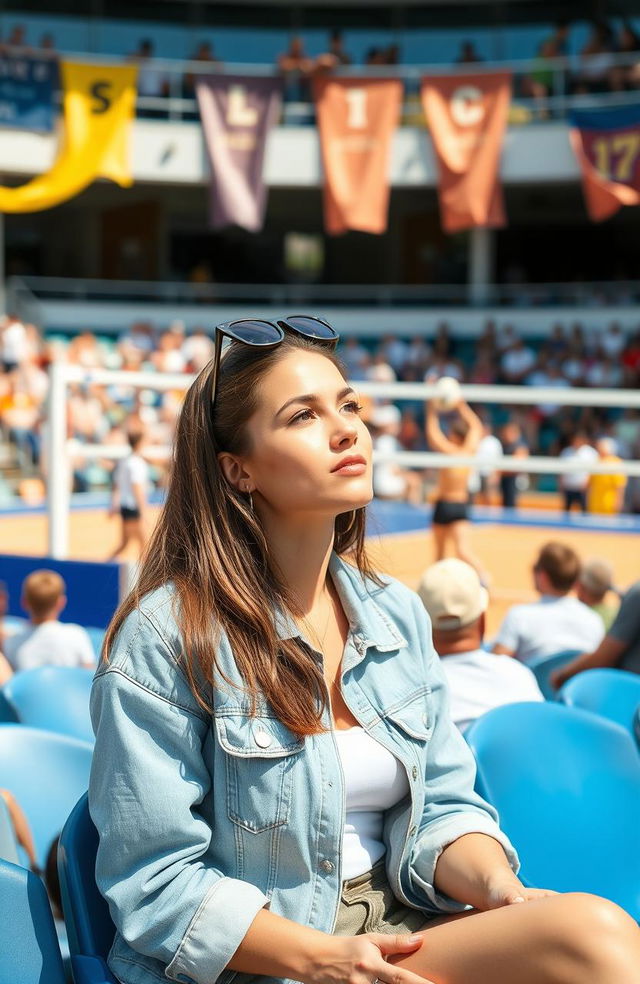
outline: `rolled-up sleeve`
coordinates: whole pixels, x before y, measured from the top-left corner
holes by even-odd
[[[211,789],[212,777],[202,754],[210,723],[206,717],[162,695],[157,686],[143,685],[116,665],[97,675],[92,692],[91,707],[96,739],[89,794],[90,812],[100,836],[96,873],[98,887],[108,902],[111,916],[120,934],[134,950],[163,962],[168,978],[212,984],[227,965],[255,917],[269,901],[256,886],[227,876],[207,863],[206,855],[213,833],[198,808]],[[157,653],[158,639],[152,643]]]
[[[427,748],[424,804],[411,861],[411,874],[414,891],[426,898],[437,912],[459,912],[469,907],[438,892],[435,886],[435,873],[438,859],[446,847],[467,833],[484,833],[501,843],[513,871],[519,870],[519,859],[509,840],[500,829],[496,810],[474,791],[476,769],[473,754],[450,717],[448,689],[439,658],[433,647],[428,617],[418,602],[417,618],[426,665],[425,669],[431,690],[433,728]]]

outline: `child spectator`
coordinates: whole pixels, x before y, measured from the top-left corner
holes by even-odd
[[[14,672],[47,665],[95,667],[95,658],[93,648],[87,632],[80,625],[59,622],[59,616],[67,603],[65,582],[59,574],[51,570],[43,569],[32,572],[23,583],[21,604],[29,616],[29,625],[23,630],[7,638],[5,642],[5,657]]]

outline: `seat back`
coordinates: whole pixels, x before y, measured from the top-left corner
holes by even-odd
[[[43,869],[52,840],[60,833],[74,805],[88,786],[93,746],[77,739],[18,724],[0,724],[0,787],[11,791],[25,813],[33,834],[38,864]]]
[[[102,957],[106,959],[115,934],[107,903],[98,890],[95,878],[95,866],[99,837],[89,813],[87,793],[84,793],[68,817],[60,838],[58,854],[58,866],[62,899],[71,953]]]
[[[53,666],[44,666],[16,673],[3,687],[3,695],[14,710],[20,723],[92,742],[94,738],[89,711],[89,698],[92,684],[93,674],[91,670],[75,667]]]
[[[559,693],[559,698],[564,704],[593,712],[619,724],[633,734],[633,726],[635,713],[640,704],[640,675],[622,670],[609,668],[594,668],[579,673],[564,684]]]
[[[614,900],[640,921],[640,757],[630,735],[618,725],[584,711],[552,702],[510,704],[491,710],[471,724],[465,736],[477,759],[477,791],[497,808],[503,828],[520,854],[523,878],[527,884],[562,891],[586,891]]]
[[[18,845],[13,824],[7,804],[1,795],[0,797],[0,858],[15,864],[19,864],[20,862],[18,851]]]
[[[554,654],[539,657],[535,659],[527,664],[535,676],[541,691],[546,700],[552,700],[556,699],[557,693],[556,689],[552,686],[549,678],[553,671],[562,667],[580,654],[580,650],[565,650]]]
[[[46,891],[40,879],[30,871],[6,861],[0,860],[0,961],[0,984],[65,984],[64,970],[53,919]]]

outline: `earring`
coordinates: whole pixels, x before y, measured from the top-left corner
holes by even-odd
[[[252,512],[254,511],[253,506],[253,502],[249,483],[244,483],[244,490],[248,497],[250,511]]]

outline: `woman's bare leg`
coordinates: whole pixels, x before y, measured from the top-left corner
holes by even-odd
[[[486,570],[477,556],[471,548],[470,539],[471,523],[467,520],[460,520],[451,524],[450,528],[456,557],[473,567],[484,584],[487,585],[490,579]]]
[[[442,524],[434,524],[432,527],[434,542],[435,563],[445,558],[445,551],[447,536],[447,526]]]
[[[473,912],[437,920],[425,926],[423,946],[415,954],[391,961],[440,984],[587,984],[640,984],[640,929],[633,919],[615,904],[595,896],[574,893],[559,895],[507,906],[486,912]]]

